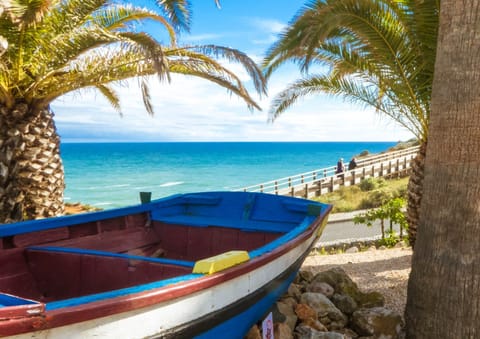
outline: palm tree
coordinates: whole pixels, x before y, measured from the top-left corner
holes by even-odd
[[[120,110],[119,97],[112,87],[112,83],[139,76],[146,111],[153,114],[147,81],[150,76],[156,74],[160,80],[170,80],[170,73],[177,73],[200,77],[226,88],[243,99],[250,108],[260,109],[237,76],[215,59],[221,58],[240,63],[250,75],[258,93],[265,93],[265,82],[261,71],[251,59],[239,51],[219,46],[179,46],[176,42],[177,31],[188,28],[188,0],[157,0],[160,11],[150,10],[103,0],[41,0],[31,1],[11,0],[1,2],[0,9],[0,223],[57,215],[63,213],[64,173],[59,151],[59,140],[54,121],[54,115],[50,108],[50,103],[64,94],[81,89],[93,89],[104,95],[115,109]],[[170,40],[167,46],[163,46],[150,35],[137,29],[138,24],[150,19],[161,24]]]
[[[409,183],[408,215],[410,239],[413,246],[418,219],[418,210],[422,194],[423,166],[428,132],[431,92],[435,59],[439,4],[438,0],[315,0],[307,3],[298,13],[276,43],[271,46],[264,61],[264,71],[267,77],[285,62],[297,63],[306,76],[291,84],[276,96],[272,103],[270,112],[272,121],[304,96],[322,93],[343,97],[347,101],[367,107],[374,107],[376,111],[389,117],[415,135],[421,145],[420,151],[414,163]],[[313,74],[309,71],[313,66],[318,73]]]
[[[438,52],[433,85],[431,119],[425,166],[424,195],[422,200],[417,244],[412,260],[412,269],[409,280],[406,312],[407,338],[443,338],[447,339],[466,338],[478,338],[480,331],[479,313],[480,309],[480,253],[478,249],[480,230],[480,183],[479,179],[480,159],[480,102],[478,97],[480,72],[480,35],[478,23],[480,19],[480,0],[443,0],[439,26]]]

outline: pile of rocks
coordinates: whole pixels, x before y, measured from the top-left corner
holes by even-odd
[[[314,275],[307,271],[300,271],[288,291],[276,304],[273,310],[274,334],[274,339],[315,339],[379,338],[403,338],[403,321],[401,315],[385,308],[383,296],[377,292],[363,293],[343,269],[338,267]],[[249,339],[257,339],[262,338],[260,327],[255,325],[245,337]]]

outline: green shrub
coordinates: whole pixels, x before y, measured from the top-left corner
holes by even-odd
[[[384,233],[386,233],[386,236],[380,240],[379,239],[379,244],[388,247],[393,247],[400,241],[400,237],[397,235],[395,231],[392,231],[388,230]]]
[[[405,187],[401,187],[397,189],[397,191],[395,195],[395,197],[399,197],[402,198],[407,199],[408,195],[408,189],[406,185]]]
[[[371,177],[372,178],[362,179],[359,185],[360,189],[365,192],[374,190],[378,188],[378,184],[376,179]]]
[[[377,183],[377,187],[380,188],[387,186],[387,182],[386,181],[383,177],[378,177],[380,178],[375,179]]]
[[[400,227],[400,236],[402,239],[404,231],[408,229],[408,224],[404,212],[402,211],[406,204],[405,199],[396,197],[385,202],[380,207],[369,209],[367,212],[356,215],[353,219],[354,224],[364,224],[368,226],[372,226],[374,221],[380,220],[381,224],[382,238],[386,241],[385,245],[388,245],[388,242],[393,242],[394,245],[398,240],[393,239],[397,237],[393,230],[393,224],[398,224]],[[385,220],[389,220],[389,231],[387,231],[388,237],[389,239],[385,240]]]

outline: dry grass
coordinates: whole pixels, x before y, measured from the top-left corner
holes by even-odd
[[[362,191],[358,185],[346,187],[341,187],[339,190],[326,194],[314,199],[321,202],[332,204],[334,207],[332,213],[347,212],[369,208],[378,207],[380,201],[383,196],[392,198],[400,196],[406,192],[409,177],[404,178],[385,180],[383,186],[370,191]]]

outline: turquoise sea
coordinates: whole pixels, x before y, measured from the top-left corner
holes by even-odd
[[[335,165],[338,158],[343,157],[346,162],[353,156],[365,150],[375,154],[394,146],[395,142],[161,142],[157,143],[65,143],[60,146],[64,163],[66,180],[65,202],[81,202],[106,209],[130,205],[139,203],[139,192],[144,191],[152,192],[152,198],[159,198],[178,193],[217,190],[231,190],[272,180]]]

